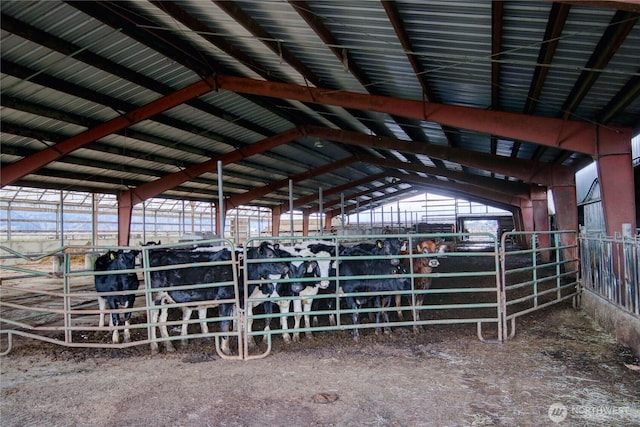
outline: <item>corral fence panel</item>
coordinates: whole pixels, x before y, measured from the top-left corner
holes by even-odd
[[[247,360],[268,355],[273,339],[296,340],[319,334],[369,335],[407,326],[419,331],[432,325],[474,324],[480,341],[501,343],[514,335],[516,317],[580,295],[578,247],[563,243],[572,232],[522,233],[505,233],[500,241],[491,234],[454,233],[348,236],[289,237],[249,239],[240,247],[225,239],[196,242],[202,250],[226,248],[234,255],[228,260],[151,267],[149,255],[154,250],[192,250],[195,242],[167,245],[127,247],[66,247],[48,257],[46,263],[60,264],[52,275],[50,268],[2,266],[2,284],[0,288],[0,333],[8,343],[5,353],[10,351],[12,336],[18,335],[72,347],[103,348],[121,348],[144,345],[166,348],[168,343],[181,343],[197,338],[211,340],[221,357]],[[117,272],[138,275],[140,287],[130,292],[136,295],[135,306],[111,311],[122,315],[132,310],[131,341],[114,343],[111,337],[115,329],[123,335],[125,324],[98,326],[99,311],[94,281],[101,273],[92,270],[97,255],[116,249],[141,251],[134,269]],[[221,300],[204,300],[188,303],[163,299],[163,307],[168,309],[168,317],[157,316],[159,296],[151,286],[153,273],[171,270],[175,274],[198,268],[228,266],[235,273],[224,282],[200,280],[196,283],[169,284],[163,291],[179,290],[186,292],[225,286],[233,287],[233,313],[222,317],[215,308]],[[295,279],[285,275],[272,275],[248,278],[247,264],[266,262],[300,263],[305,261],[329,264],[335,271],[322,278],[330,283],[328,289],[302,295],[249,293],[250,287],[270,284],[275,288],[297,282],[313,289],[319,278],[307,276]],[[406,243],[406,251],[394,256],[405,269],[366,272],[366,276],[348,276],[339,270],[346,260],[388,262],[388,256],[359,253],[349,257],[341,253],[341,248],[380,241],[398,239]],[[251,247],[258,247],[263,241],[284,248],[320,243],[335,250],[318,254],[301,253],[293,256],[264,260],[248,260],[247,253]],[[367,292],[344,292],[352,280],[379,282],[405,280],[409,287],[379,291],[374,298]],[[437,253],[416,253],[414,249],[423,239],[442,243],[447,250]],[[531,244],[531,249],[506,250],[514,245],[504,243],[526,238]],[[219,342],[227,335],[231,337],[232,353],[222,353]],[[415,263],[425,259],[433,266],[429,271],[414,271]],[[223,321],[232,321],[233,327],[226,335],[219,329]],[[356,309],[344,304],[348,297],[360,302]],[[431,279],[431,285],[426,289],[418,283],[425,278]],[[157,332],[160,326],[167,327],[167,336]],[[195,320],[190,314],[203,308]],[[469,245],[468,241],[479,241],[481,245]],[[265,304],[271,304],[274,310],[265,310]],[[418,299],[423,299],[422,306],[415,305]],[[262,342],[256,349],[252,341]],[[459,241],[468,243],[456,247]],[[353,322],[356,313],[359,321]]]
[[[576,307],[580,291],[579,270],[579,258],[577,236],[574,231],[554,231],[533,233],[513,232],[503,233],[500,253],[504,311],[504,338],[509,339],[515,335],[516,325],[515,321],[518,317],[563,301],[572,298]],[[531,243],[530,248],[505,251],[505,241],[518,240],[523,238],[528,239]],[[542,239],[550,244],[541,244]]]
[[[640,316],[640,236],[617,236],[611,237],[599,235],[580,234],[580,246],[582,262],[581,267],[581,276],[585,291],[591,292],[603,298],[626,312]]]

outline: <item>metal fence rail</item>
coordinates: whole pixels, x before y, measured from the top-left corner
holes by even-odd
[[[150,285],[152,273],[158,270],[221,266],[219,262],[149,267],[149,251],[153,249],[188,247],[194,243],[132,248],[142,251],[141,262],[131,272],[137,274],[141,286],[135,291],[136,303],[132,309],[118,309],[118,313],[133,311],[130,342],[112,343],[111,338],[114,329],[124,331],[124,325],[98,327],[97,293],[93,287],[96,274],[91,267],[96,255],[114,247],[66,247],[55,255],[64,261],[59,278],[35,269],[2,268],[3,276],[0,291],[0,334],[7,337],[10,352],[12,335],[19,335],[70,347],[103,348],[123,348],[142,345],[157,346],[171,342],[203,338],[211,340],[221,356],[248,360],[266,356],[271,349],[272,339],[289,340],[292,333],[295,339],[305,335],[358,331],[366,336],[388,326],[392,328],[409,327],[417,329],[440,324],[475,324],[479,339],[488,342],[501,342],[513,336],[517,317],[578,295],[577,258],[567,256],[575,247],[562,244],[564,232],[548,233],[553,246],[543,248],[538,243],[538,235],[529,233],[525,236],[504,235],[501,244],[491,235],[479,235],[487,245],[462,252],[453,251],[456,240],[469,240],[470,233],[345,236],[328,236],[307,238],[249,239],[241,249],[224,239],[197,243],[229,248],[235,257],[228,262],[236,273],[232,281],[221,283],[196,283],[179,286],[181,290],[233,285],[235,290],[235,310],[230,317],[221,317],[215,309],[207,309],[203,318],[182,317],[183,309],[195,304],[166,303],[170,316],[153,324],[154,292]],[[336,290],[307,296],[248,296],[249,278],[241,282],[239,271],[247,267],[246,250],[266,240],[273,244],[290,245],[319,241],[336,249],[335,255],[295,257],[296,261],[314,260],[331,262],[339,272],[340,262],[347,259],[336,250],[359,242],[398,237],[413,249],[420,240],[445,240],[450,248],[446,253],[424,254],[403,253],[397,256],[407,267],[407,272],[350,277],[340,274],[329,276]],[[350,280],[368,278],[389,279],[403,277],[411,281],[410,289],[402,292],[388,291],[379,294],[390,297],[392,304],[383,306],[365,305],[354,311],[344,304],[345,296],[366,297],[365,292],[346,294],[341,287]],[[232,320],[235,326],[229,334],[235,343],[232,355],[221,353],[219,343],[223,335],[219,324],[224,320]],[[505,251],[505,239],[515,240],[524,237],[532,241],[532,249]],[[440,265],[425,273],[413,272],[413,265],[422,258],[439,261]],[[255,278],[253,284],[265,282],[285,284],[294,280],[280,276]],[[46,276],[37,286],[26,286],[23,278],[28,275]],[[430,277],[433,284],[426,290],[417,288],[416,279]],[[273,312],[269,315],[259,306],[250,311],[246,308],[261,303],[275,304]],[[333,302],[330,306],[302,310],[313,301]],[[151,331],[160,325],[169,328],[169,336],[159,336]],[[380,312],[389,315],[389,323],[372,319]],[[199,301],[196,305],[213,307],[221,301]],[[309,283],[317,282],[318,278],[307,277],[296,280]],[[253,339],[266,343],[255,348],[250,346]],[[361,321],[353,324],[352,316],[357,311]],[[211,327],[205,333],[200,326],[203,321]],[[419,308],[415,301],[420,295],[425,299]],[[399,292],[401,305],[397,308],[394,303]],[[184,324],[189,335],[181,336]],[[370,255],[360,259],[383,258]],[[310,319],[309,325],[303,320],[305,315]],[[296,317],[301,324],[294,328]],[[264,329],[268,320],[272,327]],[[507,334],[508,321],[512,326]],[[293,259],[275,259],[289,262]]]
[[[62,259],[62,279],[45,273],[47,279],[32,286],[21,279],[44,275],[35,267],[30,269],[1,266],[3,271],[21,271],[23,275],[3,276],[0,292],[0,334],[7,336],[7,348],[2,354],[8,353],[11,349],[13,334],[70,347],[97,348],[124,348],[142,345],[156,346],[170,341],[183,340],[182,335],[158,336],[151,329],[161,326],[181,331],[183,324],[192,329],[204,322],[214,325],[225,319],[210,310],[204,319],[193,319],[171,318],[161,324],[151,323],[151,312],[158,307],[152,302],[154,293],[149,276],[152,271],[170,268],[176,270],[194,268],[194,264],[152,268],[148,267],[148,247],[79,247],[69,246],[52,256]],[[101,312],[98,308],[98,296],[114,296],[115,292],[96,293],[93,277],[114,272],[97,272],[85,267],[94,263],[97,254],[116,249],[133,250],[142,250],[144,262],[130,270],[118,270],[119,274],[135,273],[141,283],[136,291],[121,292],[117,294],[136,294],[135,307],[112,310],[107,309],[108,313],[117,313],[122,316],[128,312],[132,312],[131,341],[115,343],[111,341],[113,331],[118,330],[122,335],[126,325],[113,326],[108,324],[100,327],[97,320]],[[218,353],[224,358],[240,358],[240,354],[228,355],[221,353],[219,346],[221,331],[211,329],[206,332],[191,332],[186,339],[213,338]],[[221,283],[201,283],[187,284],[179,287],[182,292],[202,288],[237,284],[237,276],[232,281]],[[177,311],[194,304],[163,304],[168,310]],[[234,247],[230,241],[206,241],[204,244],[225,245],[234,253]],[[225,301],[198,301],[198,305],[213,305]],[[197,265],[203,267],[223,264],[220,262],[210,262]],[[239,340],[240,331],[232,331],[228,334]],[[234,256],[228,264],[235,266],[237,262]],[[169,287],[162,290],[171,291],[177,287]],[[167,245],[153,248],[171,248]],[[237,304],[238,299],[228,301]],[[231,319],[238,323],[239,317]],[[54,257],[54,267],[57,262]]]
[[[340,262],[349,259],[367,260],[386,259],[382,256],[363,256],[347,257],[336,251],[337,255],[323,258],[337,265],[338,274],[330,279],[335,283],[336,293],[308,296],[307,300],[330,300],[335,305],[333,309],[312,310],[306,313],[309,317],[318,317],[322,319],[317,326],[301,327],[295,331],[288,327],[296,313],[275,311],[270,314],[255,312],[248,317],[245,325],[247,337],[263,341],[267,348],[260,354],[249,353],[252,347],[247,343],[245,358],[264,357],[270,352],[273,338],[297,332],[302,335],[354,330],[365,331],[373,329],[375,333],[386,332],[384,328],[410,327],[419,328],[427,325],[468,323],[477,325],[478,338],[484,341],[502,341],[502,308],[500,304],[498,245],[493,235],[477,235],[487,242],[483,251],[453,252],[430,254],[402,254],[397,257],[407,266],[407,273],[395,275],[387,274],[369,274],[365,276],[346,276],[339,273]],[[388,279],[406,276],[411,281],[411,289],[401,293],[403,305],[399,307],[391,306],[377,307],[370,305],[355,309],[348,308],[343,301],[348,297],[366,297],[372,294],[363,292],[344,293],[341,285],[351,280],[372,279]],[[469,233],[378,235],[314,237],[312,241],[319,241],[335,248],[390,238],[398,238],[406,241],[409,248],[415,247],[418,242],[424,239],[453,241],[457,238],[469,238]],[[413,263],[419,258],[440,259],[440,267],[435,267],[431,273],[413,273]],[[277,298],[250,298],[247,303],[284,302],[294,303],[297,297],[281,297]],[[415,282],[418,277],[430,277],[434,284],[427,290],[417,289]],[[262,323],[268,318],[274,326],[284,321],[286,326],[280,329],[262,329]],[[304,243],[305,239],[280,239],[275,240],[284,245],[291,246]],[[384,312],[391,318],[389,323],[376,322],[371,317]],[[456,271],[455,264],[461,264],[463,259],[474,266],[466,271]],[[495,330],[490,337],[484,337],[483,326],[487,324],[494,324]],[[380,296],[390,296],[393,302],[398,292],[385,291],[375,293]],[[416,296],[424,294],[424,304],[416,308]],[[352,318],[354,311],[359,314],[360,322],[354,325]],[[287,283],[290,279],[271,279],[275,283]],[[420,320],[416,320],[416,310],[420,310]],[[335,319],[335,323],[328,322],[328,315]],[[402,313],[402,319],[397,313]]]
[[[640,316],[640,236],[625,237],[617,236],[612,237],[604,236],[595,236],[582,233],[579,237],[582,263],[581,268],[581,273],[584,289],[599,295],[623,310]]]
[[[576,233],[572,231],[559,231],[557,232],[539,232],[534,234],[518,232],[505,233],[502,237],[501,262],[502,281],[503,285],[504,321],[505,339],[511,339],[515,334],[515,319],[521,316],[573,297],[576,306],[579,293],[578,267],[579,263],[577,247]],[[510,239],[515,240],[523,237],[530,238],[531,242],[531,249],[505,251],[504,242]],[[525,267],[514,268],[511,264],[524,264],[516,261],[519,257],[530,260]],[[550,242],[550,246],[540,245],[540,235]],[[567,244],[561,242],[572,242]],[[511,327],[509,332],[509,322]]]

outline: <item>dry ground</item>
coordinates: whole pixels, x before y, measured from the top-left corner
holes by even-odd
[[[176,353],[150,356],[147,348],[137,347],[121,350],[72,349],[20,339],[10,354],[0,359],[1,426],[399,426],[540,426],[558,425],[589,426],[640,426],[640,373],[625,366],[639,361],[588,317],[564,304],[519,319],[517,337],[504,344],[484,344],[475,337],[475,326],[429,326],[417,337],[407,328],[396,328],[391,336],[375,336],[367,330],[359,343],[354,343],[348,333],[317,333],[315,339],[285,346],[276,336],[272,354],[264,359],[241,362],[222,360],[216,356],[210,341],[198,340]],[[320,392],[331,402],[318,404]]]

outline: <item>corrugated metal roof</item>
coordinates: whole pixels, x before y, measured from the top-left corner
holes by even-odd
[[[263,1],[210,2],[183,0],[172,2],[121,1],[117,2],[2,1],[1,160],[3,168],[55,144],[164,98],[210,75],[227,75],[345,93],[369,94],[543,117],[559,117],[608,126],[640,127],[640,27],[636,24],[640,7],[621,2],[599,3],[595,6],[533,1],[331,1]],[[351,108],[215,89],[97,140],[19,177],[15,185],[115,193],[147,183],[158,183],[171,174],[238,150],[255,150],[224,168],[224,192],[228,198],[280,180],[295,179],[294,199],[355,182],[343,192],[348,203],[379,198],[375,204],[390,202],[407,188],[425,191],[414,179],[433,177],[463,191],[477,177],[513,182],[523,181],[477,162],[461,162],[480,153],[508,162],[514,158],[540,168],[559,164],[579,168],[591,161],[591,155],[436,123],[378,112],[371,108]],[[416,149],[405,151],[382,145],[337,141],[305,134],[262,152],[259,148],[280,135],[302,126],[315,126],[411,142]],[[208,201],[217,200],[217,170],[211,170],[156,195]],[[258,197],[251,203],[273,207],[288,200],[286,186]],[[458,149],[438,158],[425,153],[424,149]],[[371,155],[395,162],[393,167],[367,161]],[[560,28],[558,39],[546,39],[551,28]],[[628,25],[627,31],[611,37],[609,31]],[[351,157],[353,162],[331,169],[331,165]],[[467,178],[446,178],[448,170]],[[543,54],[548,47],[556,50],[546,60]],[[379,191],[375,188],[392,183],[392,188]],[[567,7],[566,21],[558,10]],[[369,189],[371,194],[354,196]]]

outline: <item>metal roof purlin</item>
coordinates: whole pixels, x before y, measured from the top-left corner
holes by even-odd
[[[382,190],[394,188],[401,182],[389,182],[385,184],[375,188],[371,188],[352,194],[345,196],[344,200],[354,200],[359,197],[367,196],[371,193],[376,192],[382,192],[388,195],[388,194]],[[338,198],[324,201],[323,205],[325,208],[336,205],[340,206],[341,202],[343,198],[342,197]],[[308,212],[315,212],[320,207],[317,206],[308,210]],[[282,204],[280,207],[282,210],[286,209],[286,205]]]
[[[382,180],[389,175],[385,172],[374,175],[368,176],[358,180],[349,182],[323,191],[323,197],[326,197],[330,195],[339,193],[359,186],[366,185],[378,180]],[[313,202],[319,199],[319,195],[315,194],[308,196],[294,200],[294,209],[305,205]]]
[[[369,201],[373,203],[382,202],[388,199],[389,195],[399,196],[399,195],[411,192],[415,192],[415,188],[409,188],[405,189],[401,189],[391,194],[385,194],[379,197],[373,198]],[[330,216],[335,216],[341,212],[341,208],[336,208],[325,212]],[[353,211],[357,209],[357,204],[353,204],[350,206],[345,206],[344,211],[345,213]],[[313,212],[317,211],[317,206],[315,209],[311,209],[307,212]]]
[[[265,186],[259,187],[244,193],[232,196],[225,200],[225,209],[230,209],[250,202],[279,188],[285,187],[290,179],[294,182],[300,181],[314,177],[348,165],[358,161],[356,157],[352,156],[302,173],[301,173],[282,180],[271,183]]]
[[[410,152],[423,154],[469,166],[492,171],[517,178],[524,181],[545,185],[551,185],[554,176],[552,172],[556,169],[560,171],[573,172],[571,167],[537,163],[520,159],[511,159],[506,164],[503,157],[463,149],[420,143],[404,141],[391,138],[367,135],[355,132],[350,132],[312,126],[307,126],[307,135],[316,136],[348,144],[354,144],[404,152]]]
[[[144,184],[120,194],[118,198],[120,203],[128,203],[132,206],[149,198],[154,197],[176,186],[215,169],[218,161],[227,164],[237,162],[247,157],[267,151],[282,144],[286,144],[305,134],[301,127],[296,127],[288,130],[220,156],[198,164],[189,167],[185,169],[166,176],[154,181]]]
[[[132,125],[185,102],[210,91],[215,88],[215,81],[214,77],[208,77],[143,106],[115,118],[52,146],[4,167],[0,182],[0,187],[8,185],[46,165],[96,140]]]
[[[402,162],[398,160],[380,159],[373,156],[359,156],[360,160],[366,163],[373,164],[383,167],[395,169],[404,169],[409,171],[425,173],[431,176],[436,176],[445,177],[451,180],[465,182],[467,185],[478,186],[482,188],[490,188],[499,191],[509,192],[524,198],[529,197],[529,185],[514,182],[510,182],[499,179],[476,175],[472,175],[456,171],[448,170],[442,170],[437,168]]]

